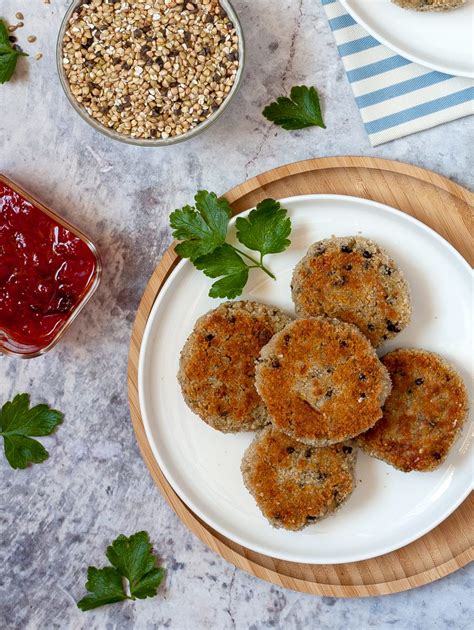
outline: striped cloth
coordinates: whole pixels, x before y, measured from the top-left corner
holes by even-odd
[[[474,83],[471,79],[452,76],[423,67],[404,58],[382,45],[353,20],[338,0],[322,0],[343,63],[372,146],[376,146],[474,113]]]

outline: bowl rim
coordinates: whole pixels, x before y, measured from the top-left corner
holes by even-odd
[[[60,26],[56,43],[56,66],[61,86],[69,102],[80,117],[97,131],[108,138],[127,144],[143,147],[158,147],[174,145],[189,140],[202,133],[220,118],[233,100],[240,88],[242,83],[246,59],[246,46],[242,26],[237,13],[230,0],[219,0],[220,5],[224,8],[235,28],[239,39],[239,64],[234,82],[230,91],[221,105],[211,116],[188,132],[180,135],[167,138],[152,139],[136,138],[120,133],[111,128],[106,127],[97,121],[84,110],[72,94],[62,63],[63,56],[62,52],[64,35],[71,17],[77,7],[81,4],[83,0],[73,0],[65,13]]]

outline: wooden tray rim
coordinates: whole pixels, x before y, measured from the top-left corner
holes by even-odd
[[[279,573],[247,558],[221,540],[220,535],[193,513],[174,491],[159,468],[147,440],[142,444],[139,438],[141,433],[146,437],[139,409],[137,380],[138,371],[132,360],[134,349],[134,337],[138,334],[138,356],[147,321],[155,300],[169,276],[181,259],[174,251],[174,241],[164,253],[145,287],[133,326],[130,345],[128,368],[128,389],[131,419],[141,454],[155,483],[170,506],[180,519],[203,543],[235,566],[257,577],[292,590],[314,594],[339,597],[364,597],[405,591],[441,578],[463,567],[474,559],[474,552],[472,546],[439,565],[415,574],[386,582],[376,582],[368,584],[342,585],[314,582]],[[388,159],[359,156],[336,156],[299,161],[271,169],[237,185],[223,195],[231,204],[260,188],[289,176],[317,170],[344,168],[356,168],[373,169],[392,172],[421,180],[457,197],[469,205],[474,201],[472,193],[458,184],[439,174],[424,168]],[[421,537],[426,539],[436,528]],[[355,562],[344,565],[349,567],[359,564]],[[160,472],[155,476],[152,465]],[[158,283],[155,291],[150,285]],[[458,510],[468,501],[468,497]],[[385,555],[395,554],[399,550]],[[137,410],[135,415],[134,404]]]
[[[403,162],[377,157],[355,156],[331,156],[298,161],[271,169],[235,186],[223,195],[231,204],[235,202],[240,191],[245,189],[245,195],[250,193],[262,186],[262,181],[270,183],[283,178],[280,173],[284,168],[288,171],[286,176],[317,170],[321,170],[333,168],[365,168],[393,172],[424,181],[460,198],[471,206],[473,202],[473,194],[467,189],[446,177],[431,170]]]

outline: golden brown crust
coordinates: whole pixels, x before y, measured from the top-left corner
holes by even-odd
[[[293,321],[289,324],[262,349],[256,371],[256,387],[266,405],[275,427],[293,437],[306,443],[320,446],[340,442],[353,437],[373,426],[382,416],[381,408],[390,390],[390,380],[388,374],[368,341],[355,326],[335,320],[320,317]]]
[[[372,429],[358,437],[358,444],[369,454],[386,462],[403,471],[430,471],[440,466],[446,458],[451,447],[463,426],[468,411],[468,399],[464,382],[457,372],[441,357],[428,351],[413,349],[399,349],[385,355],[382,360],[391,375],[392,383],[392,391],[385,403],[382,419]]]
[[[405,9],[412,9],[418,11],[446,11],[455,9],[465,4],[466,0],[391,0],[396,4]]]
[[[197,322],[181,353],[178,377],[186,404],[208,424],[223,432],[254,430],[263,426],[269,422],[267,412],[255,388],[255,361],[262,347],[270,340],[274,333],[282,329],[291,319],[277,308],[254,302],[240,301],[225,303],[201,317]]]
[[[270,427],[266,427],[256,437],[245,453],[241,468],[246,487],[255,499],[261,511],[274,527],[281,527],[291,530],[299,530],[324,518],[338,509],[349,497],[355,486],[353,474],[356,456],[356,450],[349,444],[341,444],[320,448],[310,447]]]
[[[297,314],[302,317],[328,315],[356,325],[372,343],[376,347],[405,328],[410,320],[411,312],[409,292],[406,280],[394,261],[373,241],[360,237],[346,237],[326,239],[313,244],[306,255],[295,268],[292,281],[292,295]]]

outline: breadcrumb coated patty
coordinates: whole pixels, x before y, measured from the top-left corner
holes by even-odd
[[[223,432],[233,432],[254,430],[263,426],[269,422],[268,413],[255,388],[255,362],[261,348],[292,319],[277,308],[250,301],[225,302],[199,319],[181,352],[178,378],[185,401],[192,410],[211,426]]]
[[[359,437],[357,441],[361,448],[371,456],[380,459],[405,472],[416,471],[430,471],[440,466],[446,458],[464,423],[468,409],[468,400],[466,388],[460,375],[440,356],[431,352],[415,349],[399,349],[385,355],[382,360],[392,379],[392,390],[384,405],[383,418],[371,429]]]
[[[410,296],[407,282],[396,264],[374,241],[357,236],[344,237],[327,239],[314,243],[309,249],[306,255],[295,267],[292,280],[292,295],[297,315],[303,317],[326,315],[354,324],[368,337],[376,348],[384,341],[393,337],[409,324],[411,315]]]
[[[267,427],[258,433],[244,455],[241,468],[245,485],[253,497],[262,513],[274,527],[297,531],[328,516],[339,508],[350,496],[355,486],[354,473],[356,450],[349,444],[341,444],[320,448],[311,447],[298,441],[271,427]]]
[[[333,319],[320,317],[296,320],[286,325],[261,351],[256,370],[256,388],[266,405],[274,427],[310,445],[322,446],[343,441],[353,437],[373,426],[382,416],[381,408],[390,390],[390,378],[370,343],[355,326]]]
[[[405,9],[413,9],[417,11],[443,11],[455,9],[465,4],[466,0],[391,0],[396,4]]]

